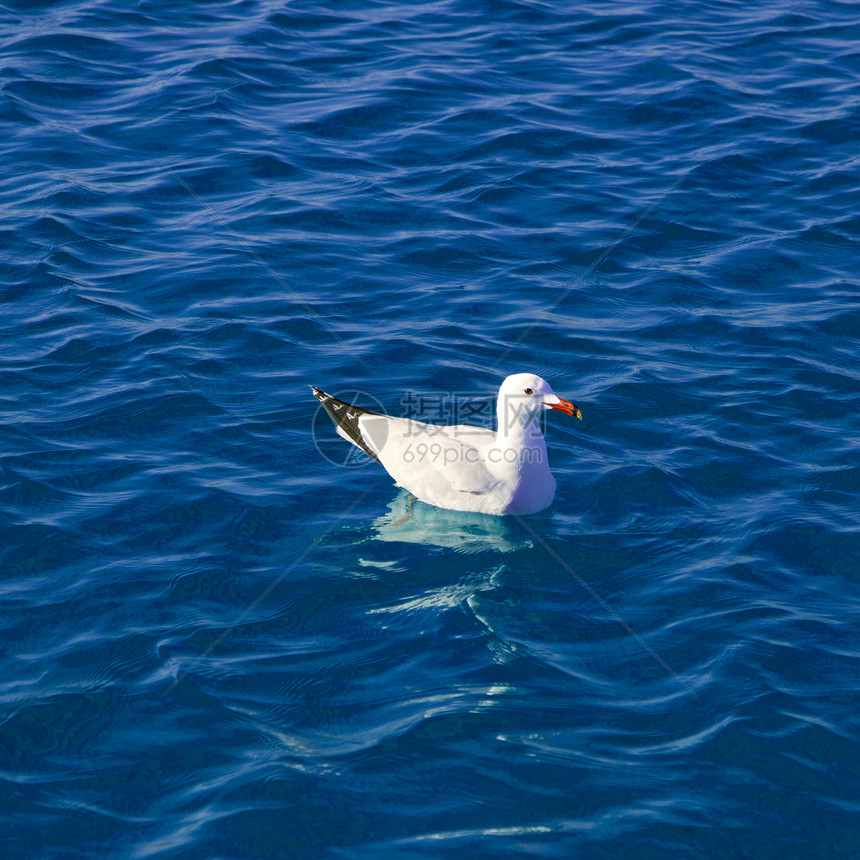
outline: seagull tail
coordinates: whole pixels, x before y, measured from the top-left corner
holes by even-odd
[[[378,462],[380,462],[377,456],[365,442],[359,426],[359,419],[364,415],[377,415],[381,414],[348,403],[332,396],[318,388],[310,386],[314,396],[318,400],[337,427],[338,433]]]

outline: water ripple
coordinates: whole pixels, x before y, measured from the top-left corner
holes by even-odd
[[[0,741],[7,857],[390,857],[516,855],[851,857],[856,853],[857,645],[858,348],[857,18],[852,4],[559,6],[521,0],[455,0],[407,7],[378,2],[323,8],[255,2],[159,4],[7,2],[0,32],[6,63],[0,80],[3,321],[0,592],[4,597]],[[423,396],[428,413],[453,396],[488,405],[501,376],[527,367],[582,406],[584,424],[548,418],[547,441],[559,488],[554,508],[525,524],[414,508],[373,463],[352,462],[314,417],[310,383],[403,413],[405,395]]]

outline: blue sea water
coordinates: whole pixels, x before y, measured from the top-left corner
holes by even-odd
[[[860,6],[855,2],[437,0],[433,2],[6,0],[0,7],[0,265],[2,269],[0,479],[0,851],[5,858],[772,858],[860,857],[860,421]],[[453,403],[488,406],[505,374],[536,371],[583,409],[583,423],[553,413],[545,427],[558,493],[550,511],[521,521],[442,511],[408,502],[377,463],[352,456],[310,397],[309,383],[397,414],[417,402],[428,420],[444,420]]]

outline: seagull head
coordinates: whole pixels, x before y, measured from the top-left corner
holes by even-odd
[[[528,373],[519,373],[508,376],[502,384],[499,393],[499,409],[500,415],[504,402],[505,414],[510,415],[509,410],[519,413],[524,420],[529,420],[546,408],[556,410],[581,419],[581,413],[577,406],[571,402],[558,397],[547,382],[537,375]]]

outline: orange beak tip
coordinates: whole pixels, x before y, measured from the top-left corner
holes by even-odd
[[[571,402],[561,399],[560,398],[558,403],[551,406],[552,409],[563,412],[574,417],[576,417],[582,420],[582,416],[581,412],[577,406]]]

